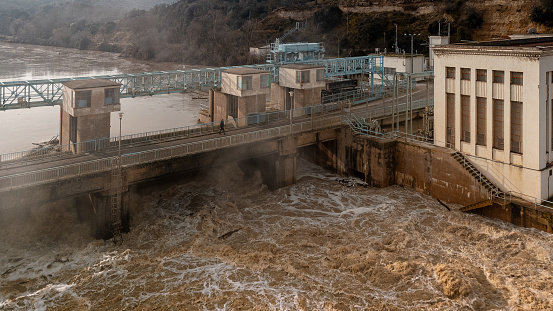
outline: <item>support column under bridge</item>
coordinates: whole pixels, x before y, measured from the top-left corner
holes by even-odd
[[[273,190],[294,184],[296,181],[296,165],[298,153],[297,150],[297,139],[292,136],[288,136],[276,141],[277,152],[263,156],[244,160],[239,163],[240,168],[247,174],[252,174],[256,169],[260,172],[263,182],[271,190]]]
[[[91,232],[97,239],[110,239],[113,235],[113,220],[111,216],[112,210],[112,206],[110,192],[101,192],[84,195],[77,197],[76,202],[76,206],[81,219],[88,223],[91,228]],[[122,232],[129,232],[130,228],[129,192],[126,191],[121,194],[121,204],[120,215]]]

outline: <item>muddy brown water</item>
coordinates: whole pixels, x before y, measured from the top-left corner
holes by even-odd
[[[342,178],[300,159],[298,163],[298,184],[271,192],[263,185],[259,176],[244,176],[237,167],[229,167],[143,196],[133,210],[132,228],[121,245],[91,239],[89,227],[79,222],[75,211],[64,207],[32,209],[29,216],[0,228],[0,309],[73,310],[346,310],[553,310],[553,235],[457,211],[455,205],[449,212],[433,198],[397,186],[381,189],[347,186],[337,180]]]

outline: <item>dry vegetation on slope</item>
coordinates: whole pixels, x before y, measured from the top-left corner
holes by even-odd
[[[487,1],[465,0],[441,0],[433,1],[399,0],[362,1],[250,0],[233,1],[225,0],[181,0],[171,5],[158,5],[149,10],[134,10],[116,13],[105,6],[78,1],[47,5],[27,12],[20,10],[0,10],[0,36],[17,42],[119,52],[136,58],[204,65],[231,65],[264,61],[250,56],[248,50],[250,46],[260,46],[270,43],[300,22],[308,21],[309,27],[288,37],[287,41],[325,42],[328,56],[361,55],[374,52],[375,48],[393,50],[397,25],[399,47],[408,50],[411,42],[402,33],[418,33],[422,36],[415,38],[415,50],[420,53],[428,52],[425,44],[428,35],[437,35],[441,23],[442,34],[446,34],[448,22],[451,27],[452,43],[464,40],[487,40],[517,33],[526,33],[531,27],[540,32],[549,32],[553,23],[553,0],[497,0]],[[531,20],[541,20],[543,25]],[[536,7],[541,9],[536,16]]]

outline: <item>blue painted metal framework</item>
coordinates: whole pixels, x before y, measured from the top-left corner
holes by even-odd
[[[221,72],[231,68],[251,68],[271,71],[272,82],[278,82],[279,67],[287,63],[278,63],[270,64],[263,64],[225,67],[209,68],[127,74],[37,80],[4,82],[0,82],[0,110],[14,109],[56,105],[62,103],[63,83],[74,80],[95,79],[108,79],[122,84],[121,91],[121,97],[130,97],[196,90],[221,86]],[[380,81],[384,81],[383,55],[369,55],[367,56],[329,59],[301,61],[296,63],[314,64],[326,67],[326,78],[358,74],[365,74],[370,76],[370,83],[369,88],[376,93],[383,91],[383,83],[375,84],[374,74],[381,76]]]

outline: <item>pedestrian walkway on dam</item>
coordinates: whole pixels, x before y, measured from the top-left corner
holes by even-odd
[[[286,111],[277,112],[283,116],[274,121],[237,128],[227,125],[228,134],[224,141],[217,133],[218,127],[213,126],[210,133],[194,136],[126,145],[121,145],[121,153],[123,165],[129,165],[141,163],[143,158],[153,162],[158,158],[157,154],[167,154],[167,148],[186,148],[185,152],[180,150],[179,156],[190,154],[192,148],[194,153],[201,152],[208,146],[210,150],[246,143],[253,141],[252,135],[262,135],[268,139],[311,130],[315,127],[320,128],[328,126],[340,127],[342,123],[341,115],[358,111],[367,112],[380,110],[384,113],[392,111],[386,106],[390,104],[390,97],[349,108],[348,103],[332,103],[327,105],[325,109],[303,117],[295,117],[291,120],[287,118]],[[117,157],[119,151],[114,143],[112,148],[99,151],[60,157],[56,156],[34,161],[21,161],[1,162],[0,177],[0,191],[10,189],[14,187],[40,183],[44,181],[83,175],[108,169],[112,166],[110,161]],[[421,98],[425,97],[425,92],[421,91],[415,94],[415,98]],[[426,105],[425,100],[421,100],[421,104]],[[268,135],[268,130],[273,130],[272,134]],[[129,162],[125,159],[135,159]],[[289,127],[293,123],[293,130]],[[334,111],[328,111],[331,107]],[[22,181],[13,182],[17,179]],[[66,176],[61,178],[60,174]],[[166,155],[159,158],[166,158]],[[278,133],[273,131],[278,129]],[[146,155],[149,151],[150,155]]]

